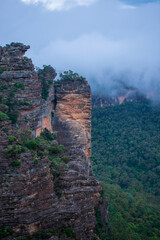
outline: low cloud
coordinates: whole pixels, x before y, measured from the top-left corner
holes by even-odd
[[[123,9],[128,9],[132,10],[136,9],[136,6],[128,5],[125,4],[120,7]]]
[[[36,53],[30,53],[33,58],[34,62],[37,66],[45,64],[50,64],[56,68],[57,72],[61,72],[70,69],[79,73],[87,78],[93,89],[104,91],[111,95],[116,95],[122,85],[130,86],[136,88],[142,93],[146,94],[150,91],[154,92],[154,96],[159,95],[160,87],[160,14],[160,4],[156,3],[144,4],[135,8],[129,7],[124,7],[123,3],[115,0],[107,1],[103,1],[99,11],[98,7],[96,10],[97,17],[90,18],[90,25],[96,27],[89,31],[84,33],[80,32],[79,36],[73,36],[69,39],[62,38],[51,40],[49,44]],[[92,29],[89,25],[88,29]],[[72,28],[72,23],[70,27]]]
[[[93,88],[97,88],[98,87],[106,91],[111,95],[116,94],[116,89],[119,90],[120,84],[122,82],[129,86],[137,88],[142,92],[146,92],[152,88],[155,92],[160,81],[160,54],[159,56],[160,48],[157,44],[150,46],[150,41],[144,41],[144,38],[138,37],[134,39],[112,40],[106,38],[104,35],[96,34],[85,35],[71,41],[67,41],[61,40],[53,42],[41,51],[40,54],[34,57],[35,61],[41,63],[46,59],[46,64],[52,64],[59,71],[71,69],[85,76],[89,81]]]
[[[20,0],[23,2],[27,4],[31,4],[35,5],[40,4],[48,10],[54,11],[55,10],[61,11],[62,10],[69,10],[71,8],[78,6],[88,6],[94,3],[97,0]]]

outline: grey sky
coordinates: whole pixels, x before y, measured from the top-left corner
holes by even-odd
[[[119,1],[117,0],[0,0],[1,11],[0,18],[0,46],[15,41],[31,45],[31,50],[29,50],[27,55],[33,59],[33,63],[37,66],[41,66],[44,64],[51,64],[58,72],[71,69],[87,77],[92,85],[96,86],[100,85],[103,89],[106,88],[112,95],[114,92],[114,86],[117,85],[117,80],[125,81],[128,84],[138,88],[142,91],[147,91],[152,88],[156,93],[160,80],[160,1],[130,0]]]

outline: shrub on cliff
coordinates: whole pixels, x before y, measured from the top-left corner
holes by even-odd
[[[16,111],[12,111],[8,113],[8,115],[9,117],[12,122],[12,123],[16,123],[18,119],[18,111],[14,110]]]
[[[0,121],[2,121],[9,120],[9,119],[8,115],[0,111]]]
[[[24,90],[24,84],[19,83],[15,83],[14,86],[16,88],[20,88],[18,89]]]
[[[12,163],[13,166],[16,167],[20,167],[21,166],[21,162],[17,160],[14,160]]]
[[[0,239],[11,235],[13,234],[13,231],[11,227],[5,226],[1,226],[0,229]]]
[[[1,74],[5,71],[7,70],[5,69],[0,69],[0,74]]]
[[[29,140],[26,142],[26,146],[31,150],[37,150],[35,149],[39,146],[38,145],[35,141],[31,140]]]
[[[64,152],[64,148],[65,149],[63,145],[55,145],[53,144],[50,148],[49,150],[51,154],[56,154]]]
[[[50,140],[50,141],[55,139],[55,135],[49,131],[49,130],[45,128],[43,132],[42,131],[41,136],[46,140]]]
[[[16,141],[17,138],[15,136],[9,135],[8,138],[9,142],[13,142]]]
[[[14,157],[18,158],[19,157],[21,153],[26,151],[25,147],[20,145],[21,144],[12,144],[14,145],[10,145],[7,147],[6,154],[10,157]]]
[[[70,71],[64,71],[63,75],[61,72],[60,76],[60,80],[69,80],[73,81],[77,80],[84,81],[85,79],[85,78],[81,76],[77,73],[72,72],[74,71],[68,70]]]
[[[43,69],[41,69],[39,68],[37,72],[38,73],[38,77],[41,82],[42,86],[42,89],[41,94],[42,98],[46,100],[48,96],[49,92],[49,88],[57,74],[56,73],[54,69],[54,68],[49,65],[48,66],[44,65],[43,64]]]

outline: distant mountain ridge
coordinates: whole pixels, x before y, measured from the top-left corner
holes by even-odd
[[[146,98],[150,98],[150,96],[148,94],[146,97],[139,93],[138,90],[137,90],[133,88],[129,88],[122,94],[118,94],[115,96],[110,96],[107,94],[94,94],[92,98],[92,103],[93,107],[101,107],[110,106],[119,105],[125,102],[140,101],[145,99]]]

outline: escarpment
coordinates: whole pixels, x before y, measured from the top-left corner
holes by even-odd
[[[90,164],[91,138],[91,95],[90,88],[85,80],[76,75],[75,79],[71,79],[67,78],[57,82],[52,82],[56,75],[55,70],[50,66],[44,66],[44,69],[40,69],[36,72],[30,59],[22,56],[29,47],[19,43],[13,43],[4,47],[0,47],[0,160],[0,227],[2,239],[27,239],[28,235],[32,239],[75,239],[80,240],[94,239],[95,235],[94,231],[96,223],[95,213],[95,209],[100,203],[101,199],[100,195],[101,187],[99,183],[94,176]]]

